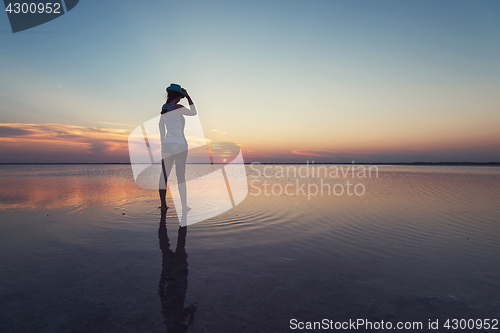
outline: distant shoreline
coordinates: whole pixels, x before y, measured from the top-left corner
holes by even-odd
[[[418,166],[500,166],[500,162],[398,162],[366,163],[354,163],[350,162],[342,163],[303,163],[281,162],[259,163],[259,164],[264,165],[333,165],[395,165]],[[129,165],[132,163],[0,163],[0,165]],[[187,163],[190,164],[208,164],[206,163]],[[253,163],[243,163],[246,165],[250,165]],[[224,164],[222,163],[212,163],[215,164]]]

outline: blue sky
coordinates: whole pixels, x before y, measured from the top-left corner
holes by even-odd
[[[130,130],[157,115],[165,97],[164,89],[171,82],[178,82],[188,89],[197,105],[206,135],[213,140],[236,142],[255,160],[304,161],[315,157],[325,161],[336,162],[343,158],[354,158],[362,162],[441,160],[474,161],[498,161],[500,154],[500,100],[498,93],[500,84],[500,1],[261,1],[246,2],[224,1],[81,1],[72,11],[55,20],[26,31],[12,34],[6,14],[0,16],[0,115],[4,124],[50,124]],[[9,161],[9,150],[3,150],[3,161]]]

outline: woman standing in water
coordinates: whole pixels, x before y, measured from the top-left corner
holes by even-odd
[[[166,196],[167,180],[175,161],[179,193],[181,198],[182,210],[187,212],[190,208],[187,205],[187,192],[185,176],[185,169],[188,152],[188,145],[184,133],[185,121],[184,116],[193,116],[197,114],[195,106],[187,91],[179,85],[172,83],[166,90],[168,94],[167,101],[162,107],[161,115],[159,123],[159,127],[162,145],[162,173],[160,177],[159,192],[162,210],[167,209],[166,200]],[[189,104],[189,109],[178,103],[185,96]]]

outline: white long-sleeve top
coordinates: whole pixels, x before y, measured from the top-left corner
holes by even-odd
[[[187,141],[184,135],[185,119],[183,113],[185,113],[188,115],[196,115],[197,113],[195,106],[191,104],[189,109],[183,107],[183,108],[177,110],[173,110],[175,103],[165,103],[162,108],[162,110],[168,110],[160,116],[159,127],[162,143],[170,143],[187,144]],[[186,111],[182,113],[182,111]]]
[[[172,143],[187,144],[187,141],[184,135],[185,120],[183,115],[179,114],[174,111],[170,111],[161,115],[159,125],[162,143]],[[164,132],[166,128],[166,133]]]

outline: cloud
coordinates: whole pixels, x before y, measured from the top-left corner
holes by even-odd
[[[121,129],[116,129],[78,126],[59,124],[33,124],[11,123],[0,123],[0,162],[7,163],[25,162],[27,163],[48,162],[86,163],[129,162],[128,151],[128,131]]]
[[[223,135],[227,134],[227,133],[218,129],[213,129],[209,132],[217,133],[215,134]]]
[[[104,142],[95,141],[90,143],[91,146],[90,151],[96,154],[101,154],[105,153],[110,150],[110,146],[108,143]]]
[[[381,152],[352,151],[340,151],[328,150],[306,149],[302,150],[292,150],[292,155],[306,156],[312,159],[325,162],[333,162],[333,163],[350,161],[367,162],[371,160]]]
[[[13,127],[2,125],[0,125],[0,138],[4,137],[8,137],[19,136],[28,135],[32,133],[31,131],[25,129]]]
[[[307,150],[293,150],[292,153],[296,155],[314,156],[329,157],[334,157],[334,155],[338,152],[332,151],[324,151],[318,150],[311,149]]]
[[[138,125],[127,124],[125,123],[111,122],[107,122],[101,121],[98,123],[102,124],[115,126],[122,127],[127,127],[134,128]]]
[[[307,150],[293,150],[292,153],[298,155],[314,156],[323,157],[336,157],[340,155],[343,156],[349,155],[352,156],[367,156],[375,154],[376,153],[371,152],[355,151],[328,151],[322,150],[311,149]]]

